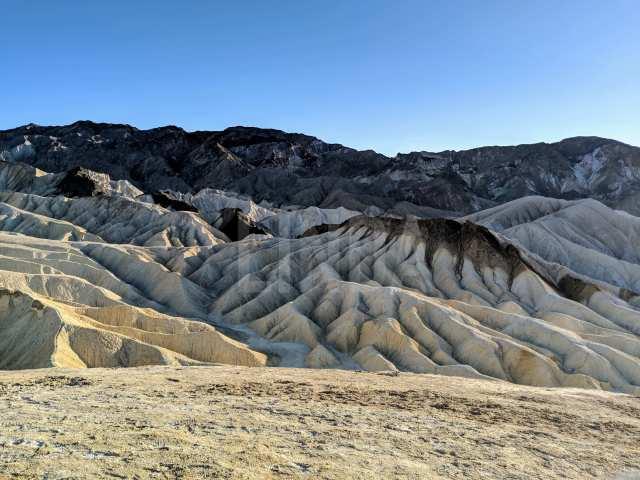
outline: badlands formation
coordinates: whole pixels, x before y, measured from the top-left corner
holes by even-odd
[[[434,171],[444,162],[422,153],[395,158],[399,168],[428,159],[432,185],[464,196],[448,196],[443,208],[414,194],[415,204],[389,190],[385,198],[371,198],[372,180],[337,171],[361,187],[341,183],[344,191],[322,189],[317,201],[285,203],[295,197],[274,195],[284,170],[298,187],[315,184],[292,167],[316,166],[345,154],[352,167],[369,162],[402,187],[409,174],[390,170],[390,159],[275,131],[224,131],[206,141],[206,131],[183,138],[178,131],[144,133],[155,137],[147,149],[132,151],[120,165],[102,145],[111,142],[116,151],[139,148],[138,132],[115,129],[88,135],[82,123],[57,137],[39,127],[24,127],[36,136],[0,131],[0,140],[12,143],[2,152],[0,166],[0,369],[154,367],[153,372],[209,372],[212,379],[224,363],[244,376],[287,376],[284,369],[250,370],[238,367],[294,367],[320,382],[370,373],[371,389],[378,382],[451,382],[460,388],[484,388],[480,402],[506,391],[514,397],[528,395],[526,387],[563,387],[557,394],[567,409],[571,398],[579,398],[596,411],[598,401],[612,411],[598,414],[610,421],[616,411],[627,412],[623,427],[635,435],[639,428],[629,413],[640,390],[640,220],[634,215],[633,191],[606,196],[597,172],[617,180],[611,158],[619,154],[626,173],[622,185],[635,185],[636,151],[631,147],[590,139],[554,147],[573,164],[574,183],[566,183],[582,196],[591,187],[602,200],[518,195],[506,204],[492,182],[491,195],[479,196],[480,179],[471,190]],[[582,464],[568,476],[579,479],[638,467],[618,452],[595,465]],[[0,391],[20,392],[20,374],[34,382],[48,382],[46,373],[0,374]],[[151,159],[171,153],[192,163],[175,173],[153,170]],[[228,175],[232,189],[202,188],[195,178],[198,167],[211,176]],[[69,156],[71,151],[95,155],[105,174],[91,170],[82,158]],[[592,449],[626,442],[624,436],[593,439]],[[458,154],[448,160],[469,168],[480,157]],[[114,381],[103,369],[85,376],[89,382]],[[290,477],[314,472],[307,460],[298,463]],[[464,471],[470,476],[507,474],[479,468]],[[416,470],[408,462],[398,475],[438,474]],[[369,464],[358,473],[363,479],[377,470]],[[22,412],[36,423],[42,412]],[[177,144],[163,151],[167,134]],[[548,470],[545,479],[571,470]],[[18,466],[21,456],[6,458],[0,459]],[[21,440],[4,436],[0,446]],[[493,154],[492,163],[507,153],[492,150]],[[256,162],[261,155],[270,162],[268,168]],[[36,167],[42,163],[54,168],[49,173]],[[386,415],[394,402],[380,404]],[[312,199],[319,192],[311,188],[305,193]],[[148,388],[162,388],[155,378]],[[137,170],[126,162],[142,161]],[[472,208],[458,208],[468,199]],[[609,207],[624,203],[625,211]],[[415,374],[434,374],[450,380]]]
[[[195,206],[194,211],[179,211],[159,205],[132,185],[79,169],[62,174],[48,174],[23,164],[1,163],[0,174],[5,190],[0,193],[0,353],[0,368],[9,369],[56,367],[131,367],[145,365],[204,365],[218,363],[251,366],[277,366],[379,371],[403,371],[500,380],[533,386],[590,388],[629,393],[640,393],[640,268],[636,248],[640,232],[640,219],[590,200],[564,201],[531,196],[460,219],[432,219],[375,217],[342,209],[325,211],[314,207],[289,210],[261,208],[248,199],[209,190],[193,196],[168,193],[163,197]],[[214,224],[226,214],[248,235],[234,241]]]

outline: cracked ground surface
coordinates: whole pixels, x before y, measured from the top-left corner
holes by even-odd
[[[216,366],[208,367],[149,367],[126,369],[49,369],[0,373],[0,479],[11,478],[248,478],[506,478],[570,478],[635,478],[640,469],[640,399],[632,396],[592,390],[523,387],[509,383],[427,375]]]

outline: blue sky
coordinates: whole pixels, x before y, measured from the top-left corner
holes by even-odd
[[[361,149],[372,148],[391,155],[399,151],[458,149],[484,145],[553,141],[573,135],[600,135],[640,145],[640,3],[635,0],[528,1],[430,0],[165,1],[159,0],[60,1],[0,0],[3,21],[0,36],[0,130],[27,123],[62,124],[81,119],[128,123],[143,129],[172,123],[188,130],[224,128],[233,125],[250,125],[302,132]]]

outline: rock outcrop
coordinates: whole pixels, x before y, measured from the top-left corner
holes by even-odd
[[[267,235],[268,233],[257,225],[250,217],[237,208],[225,208],[220,211],[218,219],[213,224],[232,241],[236,241],[241,240],[250,235]]]

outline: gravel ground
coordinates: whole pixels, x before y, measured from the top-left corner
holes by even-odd
[[[505,383],[416,374],[391,375],[327,370],[310,370],[219,366],[210,367],[67,370],[56,369],[0,372],[0,478],[169,478],[275,478],[412,478],[561,478],[576,479],[599,478],[640,479],[640,398],[589,390],[532,388]]]

